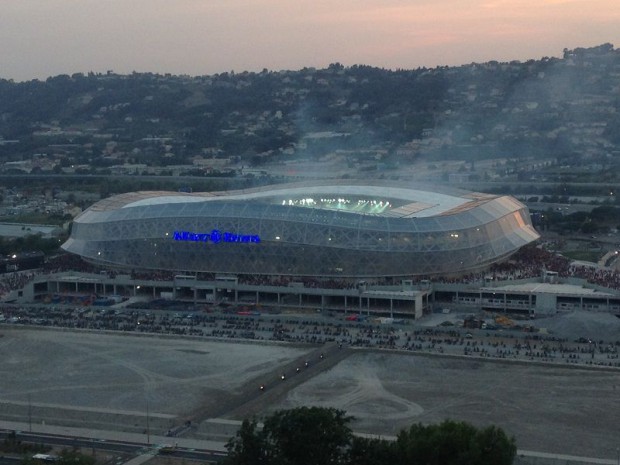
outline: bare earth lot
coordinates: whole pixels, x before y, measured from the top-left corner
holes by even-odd
[[[520,449],[605,458],[615,457],[620,429],[620,371],[604,371],[572,367],[493,362],[358,350],[335,366],[316,371],[308,380],[292,388],[276,401],[264,404],[264,412],[304,405],[330,406],[343,409],[355,417],[354,430],[380,435],[393,435],[414,422],[431,423],[449,418],[469,421],[477,425],[497,424],[516,437]],[[2,328],[0,340],[0,419],[25,421],[30,404],[32,421],[135,431],[143,427],[148,402],[152,428],[164,431],[197,410],[218,404],[256,378],[305,355],[313,349],[279,345],[249,344],[192,339],[87,333],[68,331]]]
[[[338,366],[291,391],[280,407],[287,408],[303,405],[318,405],[340,408],[357,418],[353,428],[359,431],[375,434],[394,434],[413,423],[436,423],[449,418],[468,421],[479,426],[496,424],[515,436],[520,449],[597,457],[614,457],[618,441],[620,410],[620,372],[607,372],[537,365],[484,362],[420,356],[372,353],[358,353],[341,362]]]
[[[0,344],[0,417],[12,419],[10,415],[24,416],[29,401],[32,406],[33,421],[51,416],[59,420],[93,421],[105,429],[107,423],[125,427],[132,421],[141,424],[140,418],[146,416],[147,402],[151,418],[151,427],[165,430],[175,423],[174,418],[189,415],[197,408],[215,406],[249,380],[272,369],[273,365],[283,363],[300,356],[309,350],[277,345],[255,345],[176,338],[102,334],[67,331],[19,329],[2,329]],[[163,419],[158,425],[157,418]]]

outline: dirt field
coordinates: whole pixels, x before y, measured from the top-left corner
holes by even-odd
[[[286,346],[217,342],[176,338],[83,333],[68,331],[17,329],[2,329],[0,341],[0,417],[7,419],[24,418],[29,402],[32,407],[33,421],[44,421],[63,424],[82,423],[104,428],[115,426],[129,428],[134,424],[142,425],[148,407],[152,428],[165,431],[178,422],[175,418],[188,416],[199,406],[205,408],[217,405],[254,377],[271,370],[274,364],[281,364],[300,356],[310,350]]]
[[[316,370],[315,374],[272,402],[265,402],[264,412],[304,405],[330,406],[345,410],[356,418],[353,429],[379,435],[392,435],[415,422],[432,423],[449,418],[469,421],[477,425],[497,424],[516,437],[520,449],[607,458],[615,457],[618,440],[620,409],[620,372],[568,367],[452,359],[408,354],[382,353],[357,350],[334,366],[325,363],[326,371]],[[138,430],[142,427],[148,400],[152,427],[163,431],[198,409],[218,404],[243,389],[245,384],[315,349],[263,344],[247,344],[175,338],[83,333],[65,331],[1,328],[0,335],[0,418],[12,420],[26,418],[29,403],[33,421]]]
[[[471,361],[419,356],[369,353],[359,353],[342,362],[338,366],[290,392],[286,400],[277,408],[289,408],[302,405],[319,405],[343,409],[356,418],[354,425],[356,430],[374,434],[393,434],[413,423],[436,423],[448,418],[467,421],[480,426],[497,424],[516,437],[519,448],[532,450],[575,455],[614,457],[618,439],[620,411],[620,372],[592,371],[558,367]]]

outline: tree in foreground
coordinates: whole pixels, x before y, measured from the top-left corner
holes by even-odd
[[[403,462],[399,460],[399,454],[394,441],[389,441],[384,439],[363,437],[355,436],[352,441],[349,453],[349,463],[352,465],[398,465]]]
[[[251,420],[245,419],[242,423],[240,428],[237,432],[235,437],[231,438],[226,445],[228,452],[228,457],[222,462],[226,465],[244,465],[267,464],[265,445],[265,441],[262,432],[258,428],[256,419]]]
[[[236,435],[227,444],[229,455],[224,463],[231,465],[265,464],[274,465],[335,465],[347,463],[347,454],[352,438],[352,432],[348,425],[351,420],[343,411],[331,408],[302,407],[294,409],[278,411],[266,418],[262,430],[258,429],[256,420],[245,420]]]
[[[399,433],[396,444],[399,463],[418,463],[428,465],[508,465],[512,464],[517,451],[514,438],[509,438],[500,427],[492,426],[482,429],[478,429],[468,423],[446,420],[440,424],[426,426],[419,424],[412,425],[409,430],[404,430]]]
[[[264,427],[260,429],[256,420],[245,420],[236,435],[226,444],[229,454],[223,463],[227,465],[420,465],[512,465],[516,452],[515,440],[507,436],[502,429],[494,426],[479,429],[465,422],[446,421],[436,425],[415,424],[399,433],[395,442],[382,439],[353,436],[349,424],[352,419],[343,411],[331,408],[302,407],[294,409],[278,411],[264,419]]]

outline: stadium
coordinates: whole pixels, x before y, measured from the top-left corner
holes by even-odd
[[[531,224],[527,207],[511,197],[416,185],[382,182],[341,180],[307,183],[296,183],[222,192],[192,193],[151,191],[121,194],[99,201],[76,218],[64,249],[100,266],[129,270],[163,270],[186,273],[249,274],[253,275],[358,278],[457,275],[483,269],[503,259],[540,237]]]

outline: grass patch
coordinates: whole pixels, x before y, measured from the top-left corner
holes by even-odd
[[[67,215],[63,216],[59,215],[53,215],[42,213],[31,213],[27,214],[4,216],[0,216],[0,222],[6,223],[52,225],[62,226],[66,222],[71,220],[71,216]]]
[[[593,262],[597,263],[602,256],[599,251],[575,250],[570,251],[565,251],[561,254],[570,259],[575,260]]]

